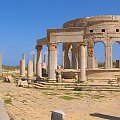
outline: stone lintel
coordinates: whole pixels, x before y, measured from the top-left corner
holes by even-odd
[[[37,45],[47,45],[48,39],[49,38],[45,37],[37,40]]]
[[[68,38],[70,43],[70,41],[73,42],[74,42],[74,39],[76,43],[77,42],[82,38],[83,38],[84,31],[83,33],[84,29],[79,27],[80,28],[76,27],[78,28],[74,27],[76,28],[68,28],[54,29],[48,29],[47,32],[48,42],[54,43],[57,42],[55,43],[62,42],[64,43],[65,41],[65,43],[68,42]]]
[[[73,27],[69,28],[65,28],[53,29],[48,29],[47,32],[48,34],[53,33],[66,32],[77,32],[85,29],[83,28],[85,27]]]

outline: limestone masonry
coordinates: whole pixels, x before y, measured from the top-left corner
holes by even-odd
[[[84,82],[85,82],[90,79],[98,79],[103,77],[107,79],[111,78],[115,78],[115,76],[119,76],[120,69],[119,68],[119,61],[117,61],[117,64],[118,68],[113,68],[112,55],[112,45],[115,41],[116,42],[120,43],[120,16],[109,15],[107,16],[98,16],[92,17],[80,18],[73,20],[64,23],[63,28],[52,29],[48,29],[47,31],[47,35],[45,38],[39,39],[37,41],[37,47],[36,45],[37,53],[37,58],[36,65],[37,63],[36,71],[36,75],[41,78],[42,76],[42,49],[44,45],[48,45],[48,80],[50,81],[57,80],[57,73],[59,77],[60,75],[58,74],[63,74],[61,79],[70,78],[78,78],[79,81]],[[94,54],[94,46],[96,42],[100,42],[104,43],[105,49],[105,68],[98,68],[98,62],[95,57]],[[63,47],[62,56],[63,54],[63,62],[62,67],[61,69],[57,69],[57,45],[58,43],[62,43]],[[70,49],[72,52],[72,68],[70,65]],[[21,65],[23,64],[22,62]]]

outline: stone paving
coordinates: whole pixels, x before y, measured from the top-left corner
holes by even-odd
[[[0,83],[0,97],[4,99],[4,100],[8,100],[8,102],[5,102],[6,108],[8,112],[14,119],[15,120],[50,120],[51,115],[51,111],[56,110],[61,110],[65,112],[66,116],[66,120],[103,120],[109,118],[117,120],[118,119],[119,120],[120,114],[120,93],[118,92],[91,92],[93,91],[88,92],[84,92],[78,91],[79,92],[73,91],[58,91],[42,90],[31,88],[26,88],[18,87],[13,83]]]

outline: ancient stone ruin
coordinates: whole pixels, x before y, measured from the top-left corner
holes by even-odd
[[[82,83],[95,84],[119,84],[120,72],[120,63],[118,59],[116,62],[116,68],[113,68],[112,53],[112,45],[115,41],[116,42],[120,43],[120,16],[110,15],[106,16],[99,16],[83,18],[79,18],[74,20],[69,21],[63,24],[63,28],[52,29],[48,29],[47,32],[47,36],[44,38],[39,39],[38,38],[36,47],[37,51],[37,60],[35,54],[34,57],[34,61],[33,65],[34,71],[34,75],[36,75],[38,79],[43,77],[43,67],[45,70],[48,68],[48,76],[47,81],[50,82],[64,82],[66,78],[67,79],[74,79],[74,83],[78,81]],[[105,67],[99,68],[98,67],[98,62],[94,54],[94,44],[98,42],[102,42],[104,45],[105,49],[104,54],[105,52]],[[48,46],[48,65],[47,67],[47,62],[43,63],[42,62],[42,49],[44,45]],[[57,52],[58,48],[58,43],[62,43],[62,66],[58,66],[57,61],[58,57]],[[24,67],[24,56],[20,63],[21,68]],[[72,62],[70,59],[70,50],[72,53]],[[24,70],[21,69],[21,75],[24,76]],[[32,74],[32,75],[33,77],[33,73],[31,73],[29,69],[28,68],[28,73]]]
[[[84,82],[85,82],[90,79],[103,78],[103,77],[107,79],[114,78],[117,74],[118,76],[120,71],[119,67],[115,69],[113,69],[112,64],[112,44],[115,42],[120,42],[120,30],[119,32],[120,24],[120,16],[114,16],[110,15],[108,16],[99,16],[83,18],[80,18],[73,20],[64,23],[63,28],[52,29],[48,29],[47,32],[47,36],[44,38],[38,40],[37,43],[36,50],[37,48],[37,76],[41,77],[42,73],[41,69],[42,57],[41,59],[42,53],[42,47],[45,45],[49,46],[48,47],[48,79],[49,81],[56,80],[57,63],[57,44],[59,43],[63,43],[63,68],[59,70],[62,74],[63,79],[64,78],[68,78],[69,77],[74,78],[78,72],[79,80],[79,81]],[[103,69],[97,68],[97,62],[94,56],[94,44],[98,42],[100,42],[104,43],[105,49],[105,68]],[[70,67],[70,48],[72,51],[72,67]]]

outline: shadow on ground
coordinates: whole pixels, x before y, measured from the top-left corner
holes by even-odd
[[[101,118],[109,120],[120,120],[120,117],[110,116],[112,115],[107,115],[99,113],[91,113],[93,114],[89,114],[92,116]]]

